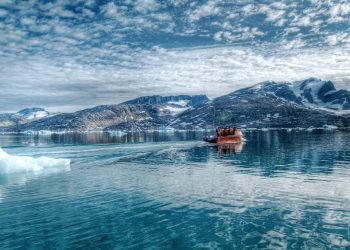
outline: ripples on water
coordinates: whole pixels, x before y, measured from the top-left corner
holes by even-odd
[[[207,249],[289,249],[350,248],[350,133],[345,131],[314,132],[257,131],[245,133],[248,141],[243,145],[217,147],[201,143],[201,133],[147,134],[138,134],[121,137],[102,134],[81,134],[41,136],[0,136],[0,144],[8,153],[35,157],[43,156],[72,159],[70,171],[45,171],[0,175],[0,249],[97,249],[184,249],[188,248]]]

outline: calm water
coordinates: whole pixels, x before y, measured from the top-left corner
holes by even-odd
[[[106,134],[80,134],[41,136],[0,136],[0,146],[10,154],[35,157],[43,156],[71,159],[71,169],[42,170],[34,172],[0,175],[0,249],[287,249],[350,249],[350,132],[330,131],[269,131],[246,132],[246,144],[227,147],[209,146],[201,141],[202,133],[137,134],[120,137]]]

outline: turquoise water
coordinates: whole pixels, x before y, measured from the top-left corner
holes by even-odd
[[[35,157],[45,156],[71,160],[70,169],[60,168],[14,173],[1,173],[0,178],[0,249],[350,249],[350,131],[254,131],[246,133],[247,142],[243,145],[229,146],[210,146],[200,141],[203,134],[190,132],[136,134],[119,137],[107,134],[74,134],[39,136],[0,135],[0,145],[8,154]]]

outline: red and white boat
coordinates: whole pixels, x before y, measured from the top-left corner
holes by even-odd
[[[210,143],[239,143],[243,141],[244,139],[243,133],[237,128],[234,128],[234,132],[232,134],[226,135],[218,135],[218,134],[215,136],[207,136],[203,138],[204,141]]]

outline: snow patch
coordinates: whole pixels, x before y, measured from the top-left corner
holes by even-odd
[[[184,107],[188,106],[188,102],[190,101],[187,100],[181,100],[177,101],[170,101],[166,103],[176,105],[183,107]]]
[[[36,112],[33,112],[25,116],[24,117],[29,120],[44,118],[44,117],[48,116],[48,112],[44,111],[40,111]]]
[[[189,109],[189,107],[176,107],[167,105],[167,106],[162,107],[161,110],[164,111],[164,110],[169,112],[172,116],[175,116]]]

